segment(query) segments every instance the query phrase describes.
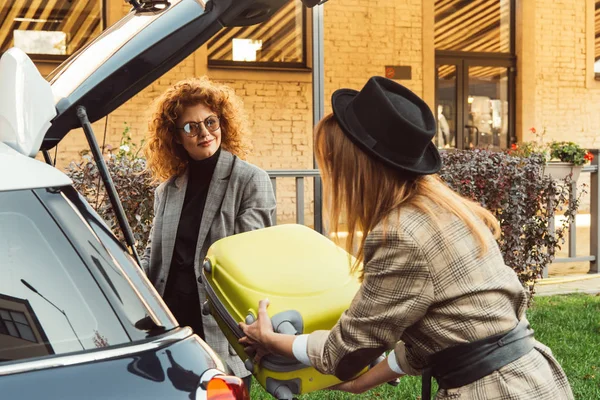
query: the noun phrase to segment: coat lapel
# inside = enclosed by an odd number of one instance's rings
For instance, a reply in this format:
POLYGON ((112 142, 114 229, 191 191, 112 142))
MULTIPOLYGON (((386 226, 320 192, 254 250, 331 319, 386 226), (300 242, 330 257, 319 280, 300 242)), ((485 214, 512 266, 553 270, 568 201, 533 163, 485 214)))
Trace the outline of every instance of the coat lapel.
POLYGON ((208 233, 212 225, 214 218, 221 208, 222 202, 226 192, 234 160, 233 155, 222 149, 210 183, 200 227, 197 244, 196 253, 196 263, 200 262, 200 255, 208 233))
POLYGON ((166 270, 166 275, 168 275, 168 271, 171 263, 178 227, 186 191, 188 179, 188 171, 186 170, 184 174, 174 180, 172 184, 167 186, 167 193, 163 219, 162 242, 163 247, 162 252, 162 261, 163 269, 166 270))

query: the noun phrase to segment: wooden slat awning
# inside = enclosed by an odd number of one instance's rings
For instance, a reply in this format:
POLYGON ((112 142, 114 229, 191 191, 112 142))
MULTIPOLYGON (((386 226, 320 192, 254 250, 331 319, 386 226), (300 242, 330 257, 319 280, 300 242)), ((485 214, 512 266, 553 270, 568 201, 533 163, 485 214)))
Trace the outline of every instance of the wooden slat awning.
POLYGON ((510 39, 511 25, 510 16, 511 0, 435 0, 435 50, 445 50, 479 52, 493 52, 510 53, 510 39))
POLYGON ((262 47, 257 53, 257 62, 287 62, 298 63, 303 61, 303 7, 300 0, 289 0, 287 4, 269 20, 261 24, 247 27, 224 28, 208 42, 208 61, 233 61, 233 38, 262 40, 262 47))
POLYGON ((51 31, 65 32, 67 40, 65 55, 72 54, 86 43, 101 33, 102 29, 102 0, 71 1, 67 0, 14 0, 0 5, 0 53, 15 45, 14 44, 13 31, 18 30, 51 31))

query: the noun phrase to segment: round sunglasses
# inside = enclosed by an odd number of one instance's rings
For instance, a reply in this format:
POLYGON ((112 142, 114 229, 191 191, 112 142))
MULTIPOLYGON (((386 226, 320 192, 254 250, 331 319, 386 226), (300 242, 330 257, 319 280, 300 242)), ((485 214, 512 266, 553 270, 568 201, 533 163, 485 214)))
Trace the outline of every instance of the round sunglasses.
POLYGON ((188 122, 182 127, 177 127, 178 130, 182 130, 184 134, 188 137, 192 138, 197 136, 201 133, 203 124, 208 132, 214 132, 220 128, 220 121, 219 117, 215 115, 211 115, 203 121, 195 122, 188 122))

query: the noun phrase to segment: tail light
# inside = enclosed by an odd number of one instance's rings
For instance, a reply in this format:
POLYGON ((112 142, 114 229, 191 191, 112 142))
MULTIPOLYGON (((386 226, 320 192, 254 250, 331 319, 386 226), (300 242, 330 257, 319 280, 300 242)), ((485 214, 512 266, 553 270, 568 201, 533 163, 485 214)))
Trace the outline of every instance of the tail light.
POLYGON ((204 381, 202 386, 206 389, 206 400, 251 400, 247 389, 242 379, 234 376, 215 374, 208 381, 204 381))

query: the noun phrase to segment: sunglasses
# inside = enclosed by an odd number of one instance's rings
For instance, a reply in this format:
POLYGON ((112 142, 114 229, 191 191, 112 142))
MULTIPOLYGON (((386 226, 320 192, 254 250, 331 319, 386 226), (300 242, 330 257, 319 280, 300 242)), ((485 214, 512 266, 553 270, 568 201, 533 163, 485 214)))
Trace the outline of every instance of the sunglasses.
POLYGON ((218 116, 211 115, 203 121, 197 122, 188 122, 182 127, 177 127, 178 130, 182 130, 184 134, 188 137, 192 138, 197 136, 201 133, 203 124, 208 132, 214 132, 220 128, 220 121, 218 116))

